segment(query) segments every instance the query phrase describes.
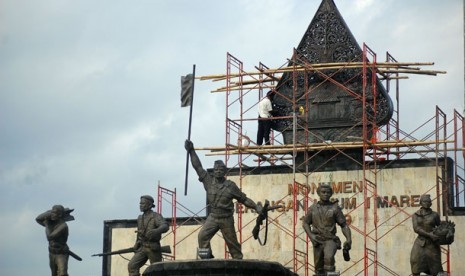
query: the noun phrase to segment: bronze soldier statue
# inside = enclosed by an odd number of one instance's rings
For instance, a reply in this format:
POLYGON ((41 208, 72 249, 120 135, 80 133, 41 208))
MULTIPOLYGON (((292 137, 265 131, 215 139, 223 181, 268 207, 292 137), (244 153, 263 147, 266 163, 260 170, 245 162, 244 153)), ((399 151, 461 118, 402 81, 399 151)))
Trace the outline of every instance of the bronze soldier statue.
MULTIPOLYGON (((243 193, 233 181, 227 180, 225 176, 227 171, 225 164, 220 160, 215 161, 213 171, 213 175, 210 175, 203 167, 194 149, 193 143, 189 140, 185 140, 185 148, 190 155, 192 165, 196 171, 207 193, 207 201, 210 208, 210 212, 205 223, 199 233, 198 240, 199 250, 206 249, 211 253, 211 247, 210 242, 214 235, 220 230, 227 245, 230 253, 233 259, 242 259, 243 255, 241 249, 241 245, 238 241, 235 228, 233 215, 234 211, 233 198, 246 206, 256 210, 259 214, 262 208, 243 193)), ((210 258, 214 257, 210 253, 209 256, 199 256, 202 258, 210 258)))
POLYGON ((68 276, 68 260, 70 255, 79 261, 83 260, 78 256, 70 251, 67 242, 69 232, 66 221, 74 220, 74 217, 69 214, 74 210, 72 209, 65 208, 61 205, 54 205, 51 210, 49 210, 36 217, 36 222, 45 227, 47 239, 49 243, 49 263, 52 276, 68 276))
POLYGON ((432 203, 430 196, 426 194, 420 197, 420 204, 421 208, 412 215, 413 230, 418 234, 411 251, 410 259, 412 274, 416 276, 421 274, 423 272, 433 276, 446 275, 443 270, 441 259, 441 251, 440 244, 449 244, 453 242, 453 234, 455 224, 451 223, 442 223, 445 225, 452 227, 452 233, 445 233, 451 235, 451 239, 445 243, 441 243, 441 236, 435 232, 441 224, 439 214, 431 209, 432 203))
POLYGON ((144 213, 138 216, 137 223, 137 238, 134 247, 135 254, 134 255, 128 264, 129 276, 140 276, 140 268, 149 260, 151 264, 153 263, 162 261, 162 251, 160 243, 161 235, 169 230, 169 225, 164 219, 161 214, 151 211, 154 206, 154 198, 149 195, 143 195, 140 199, 140 211, 144 213))
POLYGON ((325 184, 318 186, 317 193, 321 200, 309 207, 303 221, 303 227, 310 239, 313 245, 314 263, 316 275, 325 275, 329 272, 335 272, 335 255, 338 249, 341 249, 341 241, 336 234, 336 223, 340 226, 343 234, 347 240, 344 243, 345 258, 348 262, 347 256, 352 244, 351 233, 341 209, 338 205, 338 202, 331 202, 330 199, 333 193, 332 186, 325 184))

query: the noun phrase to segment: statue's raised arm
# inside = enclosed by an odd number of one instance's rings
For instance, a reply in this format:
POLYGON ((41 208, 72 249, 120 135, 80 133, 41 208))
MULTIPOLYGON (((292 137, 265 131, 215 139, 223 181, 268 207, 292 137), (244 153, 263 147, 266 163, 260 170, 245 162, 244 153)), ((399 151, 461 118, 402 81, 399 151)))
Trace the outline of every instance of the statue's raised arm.
POLYGON ((185 148, 188 153, 189 153, 190 157, 191 163, 193 167, 196 171, 198 176, 201 176, 205 170, 204 169, 202 166, 201 162, 194 148, 192 141, 188 140, 186 140, 185 143, 185 148))

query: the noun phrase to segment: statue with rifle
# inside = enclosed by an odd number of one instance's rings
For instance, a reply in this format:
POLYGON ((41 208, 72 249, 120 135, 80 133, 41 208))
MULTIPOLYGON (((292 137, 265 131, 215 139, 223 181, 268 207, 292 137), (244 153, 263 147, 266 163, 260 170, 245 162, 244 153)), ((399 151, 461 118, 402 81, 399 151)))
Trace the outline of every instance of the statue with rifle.
POLYGON ((45 227, 47 240, 49 244, 48 251, 49 249, 49 263, 52 276, 68 276, 68 260, 70 256, 79 261, 83 261, 80 257, 71 251, 67 245, 67 241, 69 232, 68 227, 66 222, 74 220, 74 217, 70 214, 74 209, 65 208, 61 205, 54 205, 51 210, 49 210, 36 217, 36 222, 45 227))
POLYGON ((133 252, 135 253, 128 264, 128 268, 129 276, 140 276, 140 269, 148 260, 150 264, 162 261, 162 253, 171 253, 170 246, 161 246, 160 242, 162 234, 167 232, 169 230, 169 226, 161 214, 160 214, 151 210, 155 207, 153 197, 149 195, 144 195, 140 197, 140 205, 139 203, 140 211, 144 213, 138 216, 137 223, 137 238, 134 246, 133 247, 110 252, 106 252, 92 255, 93 256, 104 256, 129 253, 133 252))

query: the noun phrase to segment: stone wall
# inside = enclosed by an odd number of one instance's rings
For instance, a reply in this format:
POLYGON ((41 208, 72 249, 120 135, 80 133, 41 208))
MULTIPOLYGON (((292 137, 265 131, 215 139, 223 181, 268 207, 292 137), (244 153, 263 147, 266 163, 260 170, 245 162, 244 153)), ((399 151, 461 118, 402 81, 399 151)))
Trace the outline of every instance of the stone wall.
MULTIPOLYGON (((301 202, 307 190, 310 203, 317 199, 316 188, 320 183, 331 183, 335 191, 333 198, 338 199, 344 213, 351 222, 353 245, 350 262, 343 261, 342 251, 337 252, 336 267, 346 275, 354 275, 363 270, 364 242, 366 242, 369 248, 375 249, 374 239, 378 238, 377 259, 383 265, 379 266, 378 275, 386 274, 382 267, 384 266, 400 275, 408 275, 410 271, 409 254, 415 238, 410 217, 419 207, 419 198, 421 194, 430 193, 433 199, 433 208, 437 209, 437 203, 442 204, 436 195, 436 166, 396 166, 379 170, 376 177, 378 199, 373 196, 373 190, 366 191, 370 198, 367 210, 367 228, 364 230, 363 170, 317 172, 310 175, 307 181, 302 174, 296 174, 296 181, 309 189, 301 189, 295 206, 292 193, 293 173, 273 173, 271 169, 267 173, 246 175, 241 181, 237 175, 228 178, 235 181, 250 198, 257 202, 263 202, 266 198, 274 205, 283 205, 284 207, 269 213, 269 224, 268 243, 263 247, 250 235, 257 215, 251 210, 242 210, 242 245, 245 259, 260 259, 279 262, 287 267, 293 267, 293 209, 296 208, 298 219, 305 215, 305 205, 301 202), (378 221, 377 233, 373 226, 375 213, 378 221), (363 233, 368 233, 365 240, 363 233)), ((179 226, 176 236, 179 243, 176 247, 176 260, 196 259, 197 237, 200 224, 179 226)), ((451 260, 451 272, 465 272, 465 263, 458 261, 464 258, 463 248, 465 241, 462 230, 465 225, 465 218, 461 216, 448 217, 456 223, 456 241, 450 246, 451 260)), ((133 246, 135 237, 134 228, 113 228, 111 234, 112 250, 133 246)), ((126 275, 127 261, 120 256, 112 256, 111 261, 111 276, 126 275)), ((294 242, 297 250, 307 252, 306 236, 300 221, 295 226, 297 237, 294 242)), ((216 258, 224 258, 224 243, 219 233, 212 241, 213 253, 216 258)), ((171 233, 163 238, 162 245, 172 244, 173 238, 171 233)), ((313 264, 313 260, 311 244, 308 244, 308 249, 310 268, 313 264)), ((338 234, 343 242, 344 238, 338 227, 338 234)), ((373 175, 366 176, 374 182, 373 175)), ((130 258, 132 254, 127 254, 123 257, 130 258)), ((299 269, 298 274, 303 275, 303 271, 299 269)), ((236 228, 238 220, 236 213, 236 228)), ((443 254, 443 261, 447 258, 443 254)), ((304 257, 299 258, 304 262, 304 257)))

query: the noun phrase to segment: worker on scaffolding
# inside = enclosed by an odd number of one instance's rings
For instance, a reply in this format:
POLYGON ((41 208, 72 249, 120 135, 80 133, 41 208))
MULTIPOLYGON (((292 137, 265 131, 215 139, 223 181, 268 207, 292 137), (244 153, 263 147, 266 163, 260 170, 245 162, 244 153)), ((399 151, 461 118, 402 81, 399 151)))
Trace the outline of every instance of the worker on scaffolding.
POLYGON ((327 184, 321 184, 317 189, 317 193, 321 200, 309 207, 303 221, 303 227, 313 245, 314 263, 316 275, 327 275, 327 272, 335 272, 335 255, 338 249, 341 249, 341 241, 336 234, 336 223, 340 226, 343 234, 347 240, 344 243, 344 257, 347 262, 347 256, 352 244, 351 233, 350 229, 343 214, 341 209, 338 205, 337 201, 331 203, 330 199, 333 193, 332 187, 327 184))
POLYGON ((258 122, 257 141, 257 145, 262 145, 264 140, 266 145, 270 145, 270 137, 272 120, 271 119, 273 110, 272 106, 272 102, 274 97, 274 90, 269 90, 266 95, 258 104, 258 122))
POLYGON ((227 171, 225 164, 220 160, 215 161, 213 171, 213 175, 211 175, 204 169, 196 152, 193 143, 189 140, 185 140, 185 148, 190 155, 191 162, 199 177, 199 181, 202 182, 207 193, 207 202, 209 205, 209 213, 206 221, 199 232, 198 239, 199 252, 208 252, 208 254, 199 254, 199 257, 203 259, 212 258, 210 241, 216 233, 220 230, 227 245, 230 253, 233 259, 242 259, 243 255, 241 249, 241 245, 238 241, 235 228, 233 215, 234 211, 233 199, 235 199, 249 208, 256 210, 260 214, 262 207, 246 196, 233 181, 227 180, 225 176, 227 171))

